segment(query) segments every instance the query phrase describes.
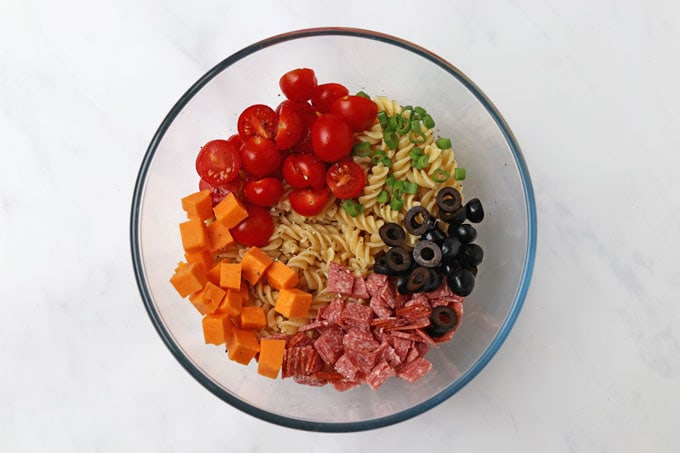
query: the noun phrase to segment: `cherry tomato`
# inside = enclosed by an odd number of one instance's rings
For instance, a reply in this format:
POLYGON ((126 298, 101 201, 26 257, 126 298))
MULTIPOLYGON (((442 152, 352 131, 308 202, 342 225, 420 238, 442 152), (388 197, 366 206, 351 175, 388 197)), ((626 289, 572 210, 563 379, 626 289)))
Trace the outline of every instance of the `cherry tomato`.
POLYGON ((376 103, 365 97, 352 95, 343 97, 334 101, 330 110, 333 113, 343 116, 347 121, 354 132, 363 131, 371 128, 376 120, 378 111, 378 107, 376 103))
POLYGON ((310 187, 317 189, 323 187, 326 182, 326 169, 324 164, 313 154, 294 154, 287 157, 284 162, 282 168, 283 176, 286 181, 292 187, 298 189, 310 187))
POLYGON ((249 247, 254 246, 261 247, 267 244, 274 231, 274 224, 270 213, 264 208, 252 205, 249 205, 245 207, 249 216, 229 231, 235 240, 244 245, 249 247))
POLYGON ((279 110, 284 104, 288 107, 292 108, 298 115, 302 121, 304 127, 311 127, 311 126, 318 116, 316 110, 307 102, 300 102, 288 100, 283 100, 277 109, 277 113, 279 113, 279 110))
POLYGON ((312 126, 311 134, 313 149, 314 153, 322 160, 326 162, 335 162, 341 160, 349 155, 353 146, 354 138, 351 127, 343 117, 339 115, 329 113, 319 116, 312 126))
POLYGON ((242 112, 238 119, 237 126, 239 134, 244 141, 250 137, 257 136, 269 139, 273 139, 276 133, 277 129, 278 118, 276 112, 266 105, 256 104, 248 107, 242 112))
POLYGON ((297 68, 286 73, 280 78, 279 85, 282 91, 287 98, 294 101, 306 101, 310 99, 315 86, 318 84, 313 70, 306 68, 297 68))
POLYGON ((307 128, 303 134, 303 137, 290 149, 292 153, 297 154, 313 154, 313 147, 311 135, 311 128, 307 128))
POLYGON ((244 184, 244 194, 247 200, 256 205, 264 207, 270 207, 276 204, 282 196, 284 192, 283 185, 279 179, 269 177, 261 179, 248 181, 244 184))
POLYGON ((249 175, 257 177, 264 177, 275 173, 280 166, 281 162, 281 156, 273 141, 259 136, 254 136, 245 140, 243 146, 240 151, 241 157, 242 167, 249 175))
POLYGON ((243 144, 243 140, 239 134, 233 134, 226 140, 229 142, 233 144, 237 150, 240 150, 243 144))
POLYGON ((234 192, 237 197, 241 196, 243 180, 239 177, 229 182, 221 185, 214 185, 201 178, 199 182, 199 191, 209 190, 211 195, 212 205, 215 206, 230 193, 234 192))
POLYGON ((242 163, 238 150, 234 145, 225 140, 217 139, 219 140, 213 140, 204 145, 199 152, 196 161, 196 170, 200 177, 212 184, 217 185, 223 184, 233 180, 237 176, 242 163))
POLYGON ((299 189, 295 189, 289 193, 289 200, 293 209, 298 213, 307 217, 319 214, 323 209, 328 199, 329 195, 328 189, 324 187, 317 189, 307 188, 299 189))
POLYGON ((284 101, 277 107, 278 121, 277 130, 275 138, 276 147, 279 149, 286 149, 291 147, 299 141, 302 137, 304 130, 303 122, 296 110, 296 106, 290 104, 297 104, 293 101, 284 101))
POLYGON ((334 164, 330 167, 326 175, 326 182, 331 191, 337 198, 344 199, 352 198, 360 194, 366 184, 366 177, 364 172, 360 166, 353 161, 349 160, 345 160, 334 164))
POLYGON ((318 112, 323 113, 327 113, 329 112, 334 101, 343 97, 349 95, 349 90, 343 85, 336 83, 327 83, 323 84, 317 85, 314 90, 311 98, 311 102, 318 112))

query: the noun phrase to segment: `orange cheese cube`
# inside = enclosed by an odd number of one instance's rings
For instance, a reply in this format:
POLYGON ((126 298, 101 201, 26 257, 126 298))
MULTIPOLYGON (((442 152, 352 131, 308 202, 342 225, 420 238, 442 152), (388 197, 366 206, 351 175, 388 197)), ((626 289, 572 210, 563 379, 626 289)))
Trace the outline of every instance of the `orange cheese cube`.
POLYGON ((195 263, 190 263, 179 267, 169 280, 183 299, 191 294, 201 290, 207 282, 207 278, 204 273, 200 268, 199 264, 195 263))
POLYGON ((234 327, 228 315, 226 314, 208 314, 202 319, 202 323, 205 343, 218 345, 226 343, 228 335, 233 332, 234 327))
POLYGON ((260 349, 258 363, 258 373, 264 376, 274 379, 276 378, 282 366, 286 341, 282 339, 262 338, 260 341, 260 349))
POLYGON ((242 308, 240 319, 240 328, 247 330, 259 330, 263 328, 267 325, 267 320, 263 308, 258 306, 246 306, 242 308))
POLYGON ((221 303, 217 310, 218 313, 225 313, 231 316, 240 316, 243 306, 242 298, 238 291, 231 289, 227 289, 224 298, 221 303))
POLYGON ((225 297, 226 293, 223 289, 209 281, 207 281, 204 288, 199 292, 191 295, 189 299, 196 308, 203 314, 207 314, 214 313, 220 305, 225 297))
POLYGON ((294 288, 298 283, 298 276, 296 271, 279 261, 275 261, 267 268, 266 273, 267 278, 270 285, 277 289, 288 288, 294 288))
POLYGON ((233 336, 227 344, 228 355, 230 359, 242 364, 247 365, 260 350, 260 346, 257 337, 253 331, 236 329, 234 332, 233 336))
POLYGON ((234 244, 234 240, 228 228, 224 226, 221 222, 216 221, 211 223, 207 226, 207 233, 209 244, 209 250, 214 253, 222 250, 234 244))
POLYGON ((251 247, 244 255, 241 262, 242 268, 242 275, 245 280, 252 285, 255 285, 264 275, 266 270, 274 261, 271 257, 257 247, 251 247))
POLYGON ((216 220, 224 225, 226 228, 231 229, 237 225, 248 216, 248 212, 244 206, 233 193, 230 193, 213 208, 216 220))
POLYGON ((213 218, 212 201, 209 190, 205 190, 191 194, 181 199, 182 207, 185 212, 186 212, 189 219, 194 219, 207 220, 213 218))
POLYGON ((209 241, 204 223, 199 219, 192 219, 190 220, 179 224, 182 243, 184 250, 188 252, 197 252, 201 250, 209 248, 209 241))
POLYGON ((221 274, 220 276, 221 270, 221 263, 224 261, 219 261, 211 267, 209 271, 206 274, 208 280, 215 284, 219 286, 220 284, 221 274))
POLYGON ((202 250, 197 252, 185 252, 185 258, 188 263, 195 263, 199 264, 202 270, 206 273, 210 270, 214 263, 214 258, 212 254, 207 250, 202 250))
POLYGON ((241 286, 241 268, 242 268, 240 263, 232 263, 222 262, 220 265, 220 286, 223 288, 229 288, 237 290, 240 290, 241 286))
POLYGON ((244 304, 248 302, 250 298, 250 294, 249 287, 247 283, 242 281, 241 284, 239 292, 242 298, 242 300, 244 304))
POLYGON ((311 304, 312 298, 311 294, 295 288, 285 289, 286 288, 280 290, 275 303, 275 311, 288 318, 302 318, 306 316, 309 310, 311 304))

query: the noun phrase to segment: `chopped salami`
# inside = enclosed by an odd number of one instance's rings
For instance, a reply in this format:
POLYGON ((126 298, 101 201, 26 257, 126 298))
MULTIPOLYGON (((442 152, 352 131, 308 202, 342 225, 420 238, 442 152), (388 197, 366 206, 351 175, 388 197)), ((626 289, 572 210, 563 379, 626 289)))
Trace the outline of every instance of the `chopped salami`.
POLYGON ((345 307, 345 303, 343 299, 339 298, 334 298, 330 304, 322 308, 326 309, 319 316, 323 319, 329 321, 329 323, 341 325, 342 321, 342 313, 345 307))
POLYGON ((376 356, 376 351, 380 344, 373 338, 370 332, 356 328, 351 328, 343 338, 343 342, 345 349, 345 354, 348 355, 350 360, 356 365, 360 372, 368 375, 375 364, 376 356))
POLYGON ((313 346, 296 346, 298 347, 288 348, 285 350, 282 370, 282 377, 284 378, 292 376, 307 375, 322 369, 323 365, 323 361, 313 346))
POLYGON ((422 318, 429 318, 431 314, 432 309, 427 299, 423 295, 419 295, 406 302, 404 306, 396 310, 396 315, 412 321, 418 320, 422 318))
POLYGON ((388 284, 388 277, 385 275, 372 273, 374 274, 369 274, 365 282, 368 291, 370 296, 374 297, 378 296, 383 287, 388 284))
POLYGON ((312 330, 319 330, 317 329, 328 327, 329 323, 329 322, 325 320, 320 320, 322 321, 316 321, 302 326, 298 328, 298 332, 304 332, 312 330))
POLYGON ((327 291, 331 293, 335 293, 348 296, 352 294, 352 290, 354 283, 354 276, 348 270, 334 262, 329 263, 327 286, 327 291))
POLYGON ((322 370, 322 371, 315 372, 311 375, 319 379, 325 380, 330 382, 331 381, 337 381, 344 380, 344 376, 341 374, 337 372, 333 371, 326 371, 322 370))
POLYGON ((421 342, 423 342, 429 345, 435 345, 436 343, 425 331, 420 328, 416 328, 418 329, 414 329, 415 333, 421 337, 421 342))
POLYGON ((314 386, 319 387, 326 385, 328 382, 328 380, 322 379, 314 375, 293 375, 293 379, 299 384, 314 386))
POLYGON ((352 388, 354 388, 362 384, 361 383, 360 381, 350 380, 342 380, 340 381, 331 381, 331 383, 337 391, 343 392, 352 388))
POLYGON ((398 331, 393 331, 391 332, 392 336, 412 341, 421 342, 424 340, 418 335, 409 331, 408 332, 402 331, 396 330, 398 331))
POLYGON ((349 302, 345 306, 342 316, 342 320, 343 324, 349 327, 355 327, 366 331, 370 330, 370 326, 372 315, 372 311, 370 307, 356 303, 349 302))
MULTIPOLYGON (((392 330, 411 330, 420 329, 426 327, 430 325, 430 318, 421 318, 412 321, 404 325, 392 328, 392 330)), ((404 319, 403 317, 399 319, 404 319)))
POLYGON ((314 347, 324 362, 332 366, 344 352, 344 348, 343 343, 344 333, 341 328, 337 326, 333 326, 324 330, 318 338, 314 342, 314 347))
POLYGON ((380 290, 378 295, 388 306, 392 308, 396 308, 397 304, 396 297, 394 291, 390 285, 386 283, 380 290))
POLYGON ((392 376, 396 375, 395 369, 387 363, 388 362, 384 360, 377 364, 366 377, 365 381, 375 390, 382 386, 387 379, 392 376))
POLYGON ((392 336, 391 341, 395 352, 399 357, 401 362, 405 362, 409 351, 412 346, 415 343, 411 340, 400 338, 396 336, 392 336))
POLYGON ((308 336, 302 332, 299 332, 292 336, 288 342, 287 347, 288 349, 303 346, 313 346, 313 340, 308 336))
MULTIPOLYGON (((409 363, 421 356, 417 348, 414 346, 409 350, 405 360, 404 361, 405 363, 409 363)), ((417 344, 421 344, 419 343, 414 343, 417 344)))
POLYGON ((418 351, 420 357, 425 357, 425 355, 429 352, 430 346, 424 343, 417 342, 416 344, 415 342, 415 347, 418 351))
POLYGON ((393 367, 399 366, 402 362, 400 356, 396 352, 394 348, 385 340, 380 345, 377 351, 377 360, 379 361, 384 360, 393 367))
POLYGON ((394 329, 401 326, 408 324, 408 320, 402 318, 394 317, 383 318, 373 319, 371 322, 371 326, 388 330, 394 329))
POLYGON ((359 371, 355 364, 350 360, 348 354, 344 354, 336 361, 334 366, 336 371, 340 374, 347 380, 352 381, 356 380, 359 371))
POLYGON ((370 295, 367 288, 365 280, 360 276, 355 276, 352 291, 352 297, 356 298, 365 299, 369 299, 370 295))
POLYGON ((369 305, 378 318, 386 318, 390 317, 394 314, 392 310, 381 297, 371 297, 369 305))
POLYGON ((412 383, 417 381, 428 373, 429 373, 432 368, 432 363, 422 358, 418 358, 404 365, 398 370, 397 375, 400 378, 412 383))

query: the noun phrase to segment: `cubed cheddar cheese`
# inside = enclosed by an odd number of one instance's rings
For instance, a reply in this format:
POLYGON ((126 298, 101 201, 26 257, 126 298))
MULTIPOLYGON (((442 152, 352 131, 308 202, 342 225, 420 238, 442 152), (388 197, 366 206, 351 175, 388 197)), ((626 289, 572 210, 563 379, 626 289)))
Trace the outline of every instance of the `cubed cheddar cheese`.
POLYGON ((218 252, 234 244, 234 240, 228 228, 220 222, 216 221, 211 223, 207 227, 207 233, 209 244, 209 250, 214 253, 218 252))
POLYGON ((295 288, 285 289, 286 288, 280 290, 275 303, 275 311, 288 318, 302 318, 307 316, 311 303, 312 295, 299 289, 295 288))
POLYGON ((237 290, 240 290, 241 286, 241 280, 242 268, 241 263, 229 263, 223 261, 220 265, 220 286, 225 289, 229 288, 237 290))
POLYGON ((204 287, 207 281, 207 278, 205 274, 201 269, 199 264, 195 263, 188 263, 178 267, 176 271, 170 280, 171 283, 183 299, 184 298, 199 291, 204 287))
POLYGON ((191 194, 181 199, 182 207, 185 212, 186 212, 189 219, 194 219, 207 220, 213 218, 212 201, 209 190, 205 190, 191 194))
POLYGON ((229 193, 225 198, 216 205, 213 209, 216 220, 221 223, 227 228, 230 229, 237 225, 249 215, 245 207, 233 193, 229 193))
POLYGON ((274 260, 262 250, 257 247, 251 247, 244 255, 241 262, 242 268, 242 274, 244 279, 253 286, 264 276, 267 269, 273 262, 274 260))
POLYGON ((255 333, 249 330, 236 329, 231 339, 227 344, 228 355, 230 359, 242 364, 247 365, 255 356, 259 352, 260 348, 259 342, 255 333))
POLYGON ((179 224, 180 231, 183 248, 187 252, 197 252, 209 248, 209 241, 205 226, 202 220, 198 219, 192 219, 179 224))
POLYGON ((259 330, 263 328, 267 325, 267 320, 263 308, 258 306, 243 306, 242 309, 240 319, 240 328, 247 330, 259 330))
POLYGON ((286 341, 282 339, 262 338, 260 341, 260 347, 258 363, 258 373, 264 376, 274 379, 276 378, 282 366, 285 349, 286 341))

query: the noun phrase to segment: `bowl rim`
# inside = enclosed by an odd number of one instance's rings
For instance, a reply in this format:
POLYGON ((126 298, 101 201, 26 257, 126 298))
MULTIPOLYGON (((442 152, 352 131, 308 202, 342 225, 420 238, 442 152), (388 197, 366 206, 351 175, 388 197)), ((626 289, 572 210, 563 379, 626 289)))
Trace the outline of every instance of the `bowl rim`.
POLYGON ((143 158, 135 184, 132 201, 130 223, 130 241, 133 266, 136 282, 146 310, 156 330, 172 354, 190 375, 216 396, 237 409, 265 421, 291 428, 319 432, 352 432, 368 430, 395 424, 416 416, 442 403, 469 383, 488 363, 504 342, 519 315, 528 291, 534 267, 537 241, 537 216, 533 188, 526 163, 514 135, 506 122, 489 98, 459 69, 431 51, 396 36, 365 29, 342 27, 320 27, 296 30, 272 36, 251 44, 221 61, 202 76, 186 91, 170 110, 153 136, 143 158), (439 393, 414 407, 383 417, 365 421, 332 423, 310 421, 278 415, 249 404, 229 394, 202 373, 184 354, 182 350, 173 340, 155 308, 146 281, 140 245, 140 207, 143 200, 147 173, 156 151, 166 132, 176 117, 190 100, 210 81, 225 69, 245 57, 261 49, 288 41, 317 36, 347 36, 375 40, 410 51, 441 67, 466 87, 487 110, 503 134, 513 154, 523 185, 527 219, 527 245, 519 288, 508 315, 490 345, 471 367, 454 382, 439 393))

